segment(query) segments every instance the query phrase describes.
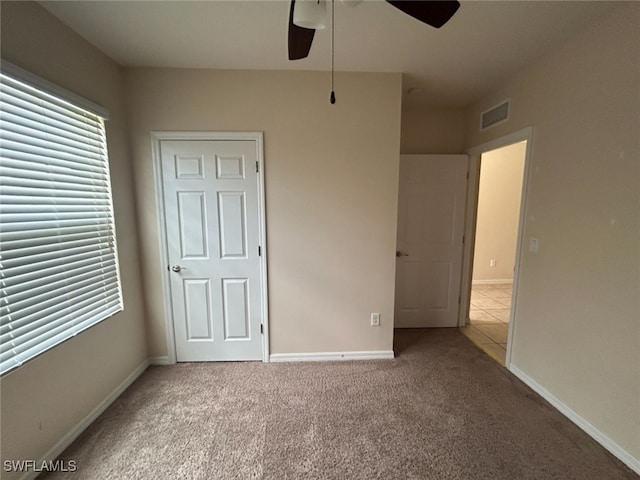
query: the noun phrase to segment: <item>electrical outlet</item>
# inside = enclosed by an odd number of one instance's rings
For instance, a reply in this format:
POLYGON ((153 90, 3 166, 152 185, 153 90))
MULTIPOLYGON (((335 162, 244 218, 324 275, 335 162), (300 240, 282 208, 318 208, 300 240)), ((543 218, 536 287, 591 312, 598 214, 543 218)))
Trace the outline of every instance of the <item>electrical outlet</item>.
POLYGON ((371 326, 379 326, 380 324, 380 313, 371 313, 371 323, 370 321, 371 326))
POLYGON ((488 266, 493 267, 497 266, 496 265, 496 260, 494 259, 490 259, 490 265, 488 266))

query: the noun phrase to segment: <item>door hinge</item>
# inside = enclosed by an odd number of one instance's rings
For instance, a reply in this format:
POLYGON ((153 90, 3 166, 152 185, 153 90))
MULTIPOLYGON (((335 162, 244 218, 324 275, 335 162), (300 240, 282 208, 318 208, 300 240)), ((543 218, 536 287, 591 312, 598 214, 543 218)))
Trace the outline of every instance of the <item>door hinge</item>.
POLYGON ((259 163, 260 162, 256 161, 256 173, 259 173, 259 163))
POLYGON ((465 242, 465 237, 463 234, 462 241, 463 245, 465 242))
POLYGON ((467 181, 469 178, 469 171, 467 171, 466 176, 467 181))
POLYGON ((263 334, 264 334, 263 325, 264 324, 260 324, 260 333, 263 334))
POLYGON ((261 256, 261 246, 258 246, 258 256, 261 256))
POLYGON ((458 300, 458 304, 462 303, 461 302, 461 296, 459 296, 458 300))

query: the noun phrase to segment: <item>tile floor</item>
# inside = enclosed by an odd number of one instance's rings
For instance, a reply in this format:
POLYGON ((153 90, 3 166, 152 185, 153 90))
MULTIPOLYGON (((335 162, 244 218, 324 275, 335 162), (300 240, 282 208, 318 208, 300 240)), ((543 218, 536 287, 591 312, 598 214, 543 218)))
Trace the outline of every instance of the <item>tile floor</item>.
POLYGON ((461 329, 463 333, 490 356, 503 365, 505 364, 506 348, 511 304, 512 284, 492 284, 490 285, 473 285, 472 289, 469 316, 469 324, 461 329))

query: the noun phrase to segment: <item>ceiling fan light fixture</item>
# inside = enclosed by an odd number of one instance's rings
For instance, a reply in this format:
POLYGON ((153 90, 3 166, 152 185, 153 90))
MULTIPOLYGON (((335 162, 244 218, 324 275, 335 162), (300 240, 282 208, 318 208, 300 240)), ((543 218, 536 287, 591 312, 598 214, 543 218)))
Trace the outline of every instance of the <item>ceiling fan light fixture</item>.
POLYGON ((327 23, 326 0, 296 0, 294 8, 293 19, 293 23, 297 26, 304 28, 317 30, 326 28, 327 23))

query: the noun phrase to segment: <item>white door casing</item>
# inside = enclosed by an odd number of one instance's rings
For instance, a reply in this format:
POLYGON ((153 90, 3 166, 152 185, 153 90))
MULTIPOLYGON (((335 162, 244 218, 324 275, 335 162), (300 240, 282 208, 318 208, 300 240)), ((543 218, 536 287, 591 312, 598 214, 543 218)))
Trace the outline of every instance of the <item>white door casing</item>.
POLYGON ((515 327, 517 320, 517 306, 520 272, 520 264, 522 255, 524 239, 524 226, 526 215, 527 199, 534 133, 534 127, 527 127, 467 150, 470 160, 470 172, 468 193, 467 198, 465 226, 469 241, 465 243, 463 259, 462 299, 459 317, 459 327, 467 324, 468 320, 473 268, 473 255, 480 172, 480 159, 483 153, 487 152, 523 141, 527 142, 525 155, 522 190, 521 195, 519 221, 514 270, 512 301, 505 361, 505 366, 511 370, 512 341, 515 327))
POLYGON ((458 318, 464 227, 468 155, 401 155, 398 212, 396 282, 395 307, 395 328, 436 327, 454 327, 458 325, 458 318))
POLYGON ((267 356, 265 342, 261 331, 266 325, 266 263, 261 255, 265 253, 263 233, 263 192, 260 175, 261 139, 218 139, 219 135, 211 135, 214 139, 193 135, 197 138, 174 139, 168 134, 162 134, 156 145, 160 162, 167 268, 173 336, 177 361, 261 360, 267 356))

